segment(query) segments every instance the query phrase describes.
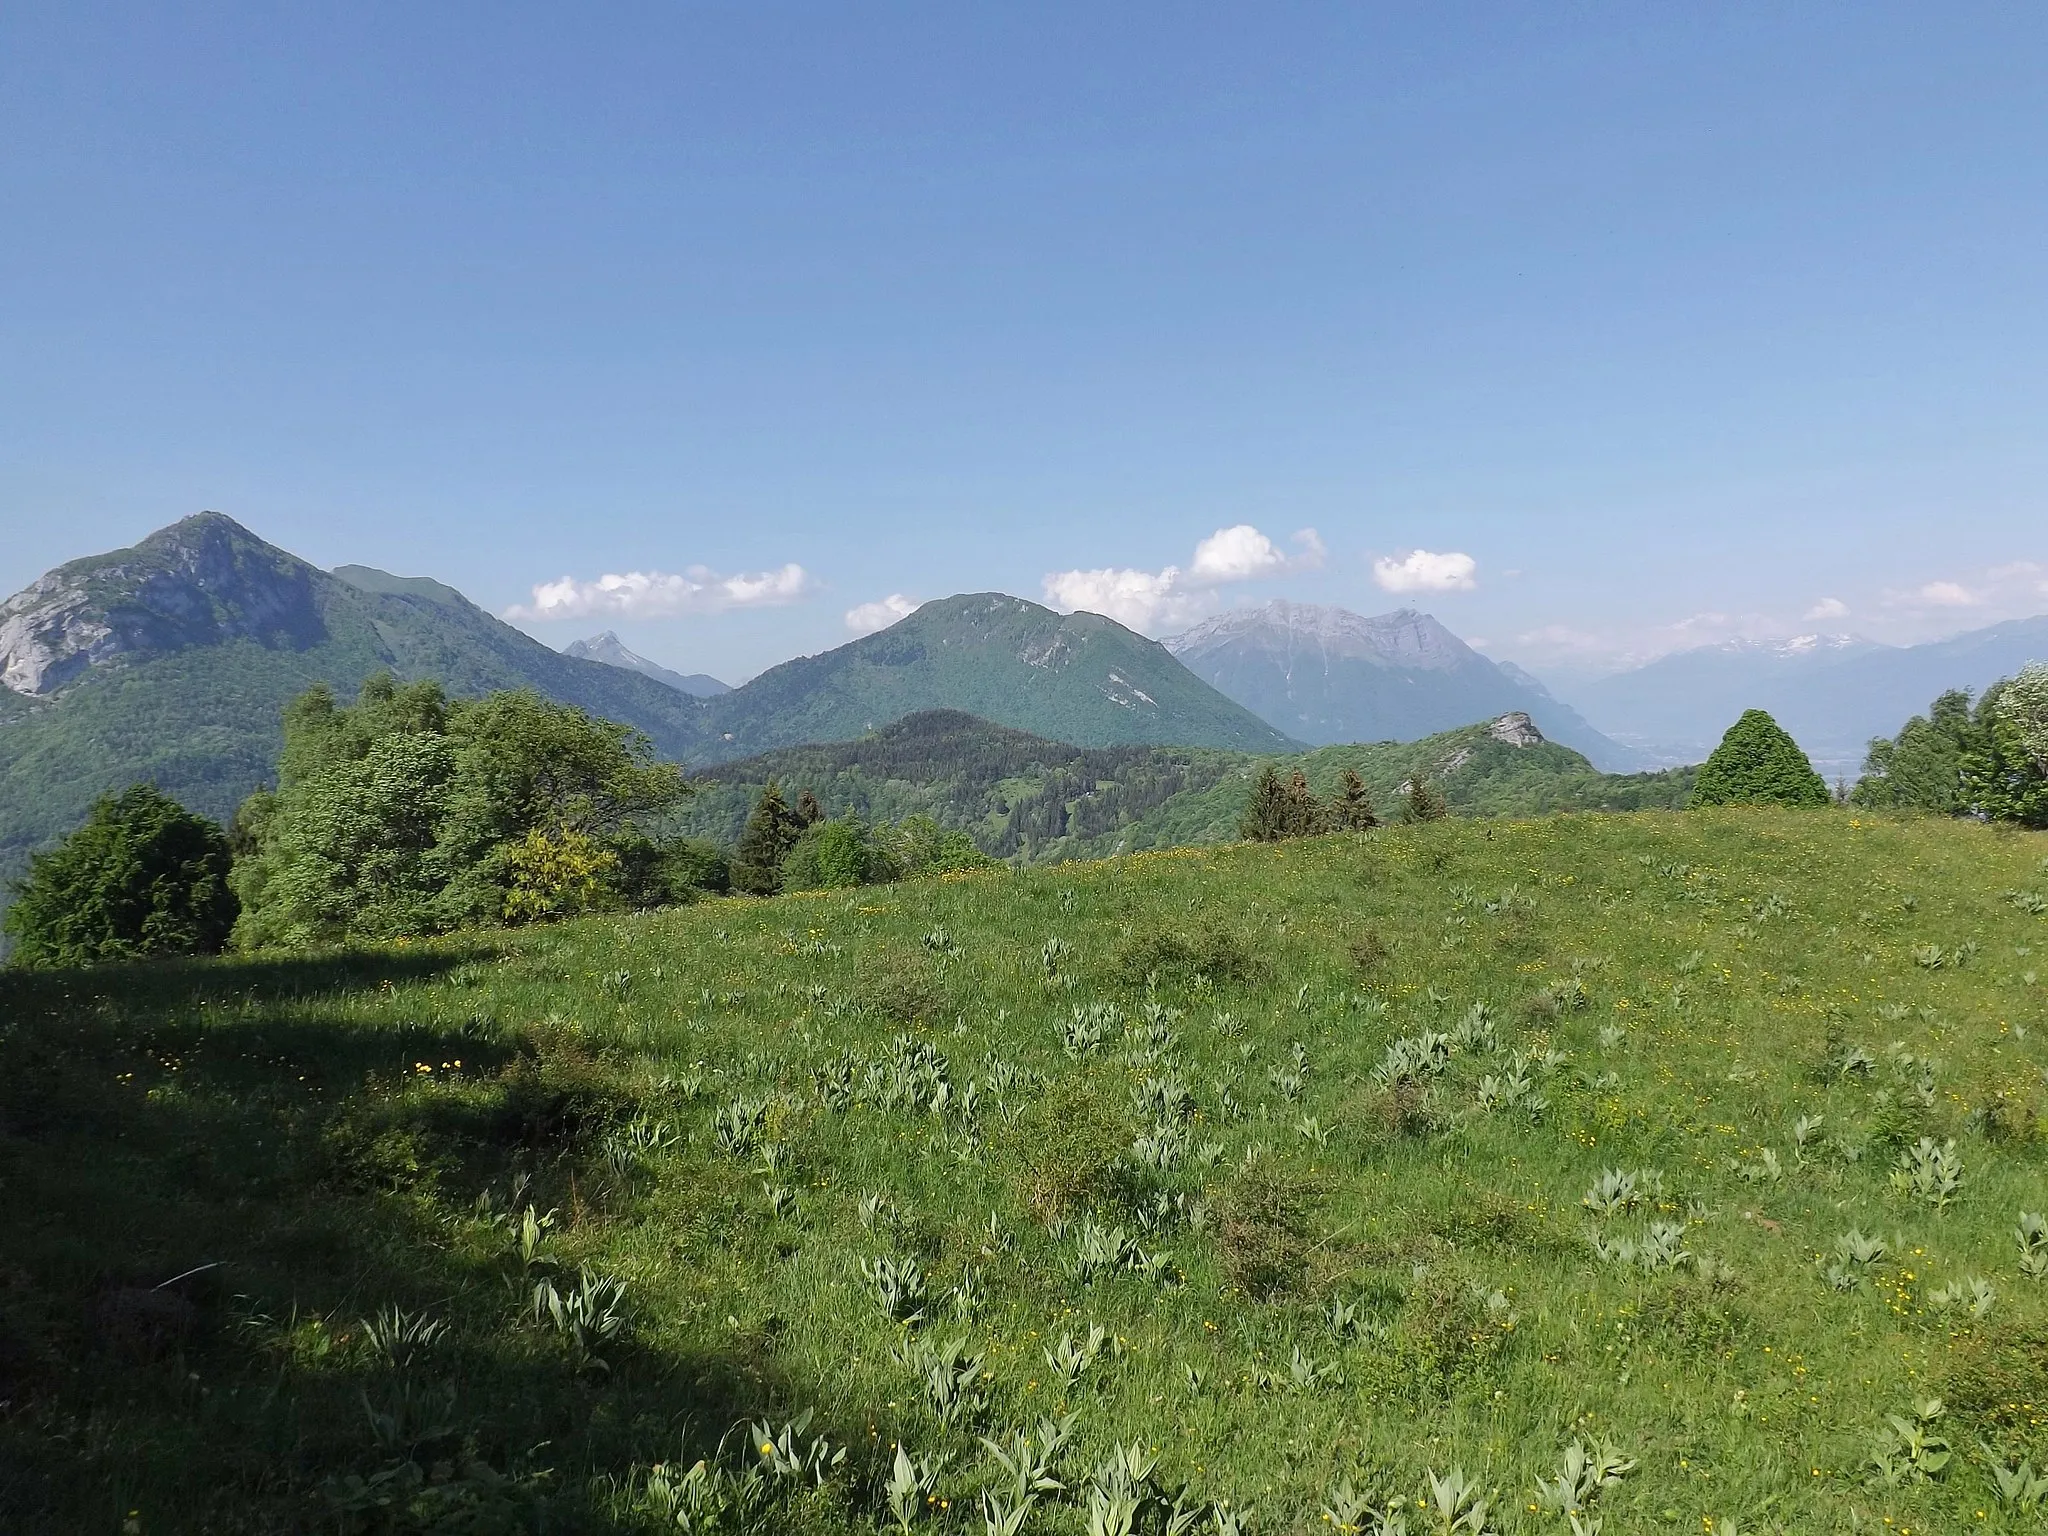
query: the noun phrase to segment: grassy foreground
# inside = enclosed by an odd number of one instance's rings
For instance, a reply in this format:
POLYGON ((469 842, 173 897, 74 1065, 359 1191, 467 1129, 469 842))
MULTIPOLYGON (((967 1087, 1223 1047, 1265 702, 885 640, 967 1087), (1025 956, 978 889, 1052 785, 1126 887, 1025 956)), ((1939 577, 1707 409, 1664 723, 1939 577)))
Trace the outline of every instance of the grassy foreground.
POLYGON ((978 1441, 1027 1430, 1046 1479, 1017 1531, 1165 1530, 1177 1494, 1190 1531, 1360 1529, 1641 1532, 2039 1530, 2015 1463, 2048 1466, 2048 1280, 2023 1273, 2020 1212, 2048 1210, 2040 1109, 2048 1060, 2048 839, 1983 827, 1830 813, 1658 813, 1432 826, 664 912, 353 954, 0 978, 0 1530, 998 1530, 1018 1481, 978 1441), (1073 1415, 1063 1448, 1049 1453, 1039 1421, 1073 1415))

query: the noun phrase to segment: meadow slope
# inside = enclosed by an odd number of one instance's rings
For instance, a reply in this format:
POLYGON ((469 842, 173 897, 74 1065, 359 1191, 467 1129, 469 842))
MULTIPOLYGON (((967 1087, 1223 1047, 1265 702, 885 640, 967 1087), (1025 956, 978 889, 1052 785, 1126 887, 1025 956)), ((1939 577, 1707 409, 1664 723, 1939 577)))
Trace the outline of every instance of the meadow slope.
POLYGON ((1447 1530, 1455 1471, 1492 1503, 1479 1531, 1571 1532, 1570 1503, 1612 1532, 2039 1530, 2040 1515, 2000 1503, 1991 1462, 2048 1464, 2048 1280, 2023 1274, 2020 1213, 2048 1211, 2039 1111, 2048 1061, 2048 838, 1976 825, 1815 812, 1721 811, 1446 822, 1269 847, 1238 845, 614 918, 347 954, 0 978, 0 1177, 13 1217, 0 1272, 0 1529, 168 1530, 892 1530, 891 1476, 908 1529, 978 1532, 1010 1477, 978 1441, 1074 1416, 1021 1531, 1088 1532, 1093 1514, 1161 1532, 1176 1494, 1196 1531, 1365 1529, 1447 1530), (1602 1487, 1538 1495, 1572 1443, 1635 1463, 1602 1487))

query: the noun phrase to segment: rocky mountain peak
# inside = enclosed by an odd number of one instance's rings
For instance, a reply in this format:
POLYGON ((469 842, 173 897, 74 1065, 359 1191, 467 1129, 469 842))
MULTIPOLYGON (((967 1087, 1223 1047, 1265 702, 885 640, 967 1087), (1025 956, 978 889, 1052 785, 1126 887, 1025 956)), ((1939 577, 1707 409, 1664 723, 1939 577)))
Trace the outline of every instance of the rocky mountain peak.
POLYGON ((1341 608, 1276 600, 1260 606, 1227 611, 1161 643, 1178 656, 1200 655, 1233 646, 1252 646, 1267 650, 1312 651, 1324 656, 1360 660, 1386 666, 1432 670, 1460 667, 1483 659, 1431 615, 1407 607, 1370 618, 1341 608))
POLYGON ((74 561, 50 571, 0 606, 0 683, 19 694, 44 697, 61 691, 92 669, 122 660, 243 638, 297 647, 318 642, 324 631, 313 596, 321 572, 261 540, 223 514, 205 512, 158 531, 131 548, 74 561))

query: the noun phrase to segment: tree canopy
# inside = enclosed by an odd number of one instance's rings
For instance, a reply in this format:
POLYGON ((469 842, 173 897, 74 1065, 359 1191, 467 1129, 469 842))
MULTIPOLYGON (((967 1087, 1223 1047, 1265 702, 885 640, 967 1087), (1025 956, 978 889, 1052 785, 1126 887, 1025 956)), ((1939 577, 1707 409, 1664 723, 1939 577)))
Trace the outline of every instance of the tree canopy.
POLYGON ((2048 668, 2035 666, 1986 690, 1972 708, 1969 693, 1957 690, 1942 694, 1926 716, 1912 716, 1894 738, 1875 738, 1869 745, 1863 776, 1849 796, 1856 806, 1975 816, 2036 827, 2048 826, 2048 758, 2033 748, 2031 733, 2048 728, 2048 668))
POLYGON ((646 838, 641 823, 674 806, 687 792, 679 768, 653 760, 652 746, 641 733, 524 691, 452 701, 431 681, 401 685, 387 674, 367 681, 353 706, 340 707, 325 687, 312 689, 286 709, 278 790, 253 795, 236 818, 236 836, 248 850, 233 877, 243 905, 238 942, 261 945, 386 938, 503 920, 559 915, 641 895, 623 888, 622 873, 655 867, 649 859, 625 860, 621 850, 646 838))
POLYGON ((103 961, 216 952, 223 947, 235 921, 238 903, 229 885, 231 854, 227 836, 217 824, 190 811, 149 784, 139 784, 95 801, 84 823, 53 849, 34 857, 5 917, 4 930, 15 939, 15 963, 32 966, 78 966, 103 961))
POLYGON ((1695 806, 1740 805, 1824 806, 1832 802, 1828 788, 1801 748, 1766 711, 1755 709, 1744 711, 1700 769, 1691 802, 1695 806))

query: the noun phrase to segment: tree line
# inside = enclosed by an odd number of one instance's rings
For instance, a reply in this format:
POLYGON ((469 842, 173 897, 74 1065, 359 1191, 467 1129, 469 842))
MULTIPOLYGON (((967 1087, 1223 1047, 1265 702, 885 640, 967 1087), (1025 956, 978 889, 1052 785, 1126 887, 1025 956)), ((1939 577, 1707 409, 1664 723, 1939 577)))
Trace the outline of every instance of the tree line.
MULTIPOLYGON (((150 956, 372 941, 690 901, 707 892, 758 894, 867 885, 994 864, 967 833, 921 816, 872 823, 852 813, 829 819, 808 789, 791 804, 773 779, 761 790, 734 851, 664 833, 664 822, 692 791, 679 766, 659 761, 642 733, 523 690, 452 701, 437 682, 400 683, 387 674, 367 680, 351 706, 316 686, 286 706, 276 787, 251 794, 225 829, 144 783, 99 799, 79 829, 33 860, 3 921, 19 965, 65 966, 150 956)), ((1950 690, 1892 737, 1873 740, 1851 804, 2048 826, 2048 665, 2035 664, 1976 698, 1950 690)), ((1795 741, 1764 711, 1747 711, 1699 770, 1691 804, 1827 805, 1833 797, 1795 741)), ((1360 774, 1347 768, 1328 799, 1314 794, 1303 772, 1266 767, 1254 782, 1238 832, 1256 842, 1374 828, 1382 819, 1360 774)), ((1443 790, 1419 772, 1401 787, 1401 820, 1426 823, 1450 814, 1443 790)))

